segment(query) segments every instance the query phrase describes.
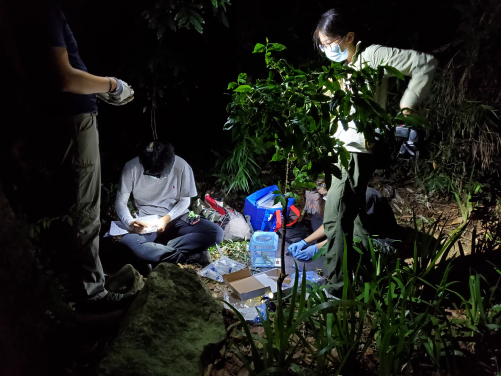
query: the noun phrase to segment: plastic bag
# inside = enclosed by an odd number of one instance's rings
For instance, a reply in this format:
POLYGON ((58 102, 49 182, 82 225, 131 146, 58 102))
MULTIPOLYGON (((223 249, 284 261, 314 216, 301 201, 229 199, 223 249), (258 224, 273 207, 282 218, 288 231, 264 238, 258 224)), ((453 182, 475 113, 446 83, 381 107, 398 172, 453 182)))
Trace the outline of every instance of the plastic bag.
MULTIPOLYGON (((309 282, 319 284, 324 284, 325 282, 325 278, 324 278, 313 271, 306 271, 306 281, 309 282)), ((303 276, 303 272, 299 272, 299 284, 301 283, 303 276)), ((292 279, 295 280, 295 274, 294 272, 291 276, 292 279)))
POLYGON ((205 204, 211 207, 211 209, 216 211, 221 215, 217 223, 224 231, 224 240, 233 240, 237 241, 250 239, 253 232, 252 226, 249 224, 247 219, 239 212, 227 205, 206 194, 205 199, 205 204))
POLYGON ((224 229, 224 240, 233 240, 237 241, 244 240, 249 240, 252 234, 249 226, 246 220, 241 216, 233 216, 232 214, 228 214, 230 218, 229 222, 226 225, 224 229))
MULTIPOLYGON (((208 265, 198 272, 199 275, 205 277, 215 280, 218 282, 224 282, 223 275, 238 271, 246 268, 247 266, 232 259, 226 256, 222 256, 222 257, 208 265)), ((222 255, 219 246, 216 245, 218 252, 222 255)))
POLYGON ((224 281, 223 276, 218 273, 217 273, 213 264, 209 264, 197 273, 201 276, 214 280, 218 282, 223 283, 224 281))
POLYGON ((261 321, 256 309, 258 309, 262 316, 265 321, 267 318, 266 302, 257 306, 249 307, 248 307, 237 309, 242 315, 245 320, 253 323, 256 325, 260 323, 261 323, 261 321))
POLYGON ((215 265, 215 269, 218 273, 222 275, 227 274, 241 270, 246 268, 247 266, 244 264, 238 262, 226 256, 223 256, 211 264, 215 265))

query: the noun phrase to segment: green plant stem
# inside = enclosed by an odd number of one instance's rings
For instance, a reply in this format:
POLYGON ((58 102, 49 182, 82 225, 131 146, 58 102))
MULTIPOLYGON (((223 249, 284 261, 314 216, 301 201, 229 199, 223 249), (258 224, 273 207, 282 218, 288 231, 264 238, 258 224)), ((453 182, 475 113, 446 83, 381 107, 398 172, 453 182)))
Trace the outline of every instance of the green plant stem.
POLYGON ((282 285, 281 285, 286 276, 285 267, 285 239, 286 235, 287 215, 287 210, 289 197, 285 197, 285 205, 283 209, 283 219, 284 217, 283 223, 282 230, 283 228, 282 234, 281 255, 281 274, 279 278, 280 284, 279 288, 281 288, 282 285))
MULTIPOLYGON (((287 222, 288 196, 284 192, 285 200, 285 204, 282 210, 283 219, 282 232, 281 255, 281 273, 277 282, 277 288, 280 292, 282 287, 284 280, 286 276, 285 267, 285 242, 287 222)), ((290 155, 288 155, 286 165, 286 173, 284 191, 287 190, 290 155)))

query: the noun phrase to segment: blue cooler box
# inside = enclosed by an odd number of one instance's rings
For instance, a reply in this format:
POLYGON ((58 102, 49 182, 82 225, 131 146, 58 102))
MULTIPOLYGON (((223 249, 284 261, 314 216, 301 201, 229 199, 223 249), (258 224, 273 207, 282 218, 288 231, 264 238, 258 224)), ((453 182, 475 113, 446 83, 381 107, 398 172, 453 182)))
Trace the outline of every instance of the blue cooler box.
MULTIPOLYGON (((255 231, 274 231, 276 224, 276 218, 274 217, 275 211, 281 209, 271 208, 267 209, 258 207, 258 201, 260 200, 271 192, 279 190, 278 186, 274 185, 269 187, 264 188, 246 197, 244 209, 244 215, 249 215, 251 218, 250 222, 255 231)), ((289 198, 288 203, 288 212, 289 214, 290 208, 294 203, 294 198, 289 198)))
POLYGON ((275 267, 276 252, 278 248, 278 235, 274 232, 256 231, 252 236, 250 242, 249 248, 252 267, 265 268, 275 267))

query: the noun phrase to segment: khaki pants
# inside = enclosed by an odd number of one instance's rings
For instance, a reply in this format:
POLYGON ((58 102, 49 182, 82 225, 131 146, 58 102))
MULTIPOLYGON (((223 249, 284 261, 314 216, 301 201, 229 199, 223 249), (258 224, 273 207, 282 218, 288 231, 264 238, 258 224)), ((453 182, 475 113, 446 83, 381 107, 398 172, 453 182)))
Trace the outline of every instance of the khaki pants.
POLYGON ((331 186, 328 192, 324 213, 324 223, 325 233, 328 239, 327 244, 327 251, 325 256, 327 276, 329 280, 327 287, 329 294, 343 288, 343 259, 345 238, 347 246, 347 262, 350 278, 355 266, 361 256, 353 248, 353 235, 357 236, 361 240, 363 248, 368 249, 368 239, 369 233, 367 223, 367 216, 365 208, 367 184, 374 171, 374 156, 370 154, 350 153, 351 157, 348 170, 341 168, 342 174, 341 180, 333 177, 331 186))
POLYGON ((104 293, 104 275, 99 255, 100 209, 101 177, 101 171, 96 114, 86 113, 62 119, 62 128, 67 144, 66 151, 63 158, 63 164, 70 166, 71 176, 68 182, 68 186, 62 188, 71 190, 73 199, 69 214, 73 221, 72 247, 76 273, 73 277, 78 278, 84 289, 88 298, 94 298, 104 293))

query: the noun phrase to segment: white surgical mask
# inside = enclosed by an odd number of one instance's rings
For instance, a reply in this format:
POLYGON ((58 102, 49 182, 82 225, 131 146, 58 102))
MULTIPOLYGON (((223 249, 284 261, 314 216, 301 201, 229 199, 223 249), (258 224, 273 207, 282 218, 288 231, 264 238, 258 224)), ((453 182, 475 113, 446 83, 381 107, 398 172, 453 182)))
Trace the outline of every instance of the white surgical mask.
POLYGON ((327 58, 333 61, 338 62, 342 62, 348 59, 348 49, 347 47, 344 51, 341 51, 340 44, 345 39, 343 38, 340 43, 327 47, 320 46, 320 50, 324 52, 327 58))

